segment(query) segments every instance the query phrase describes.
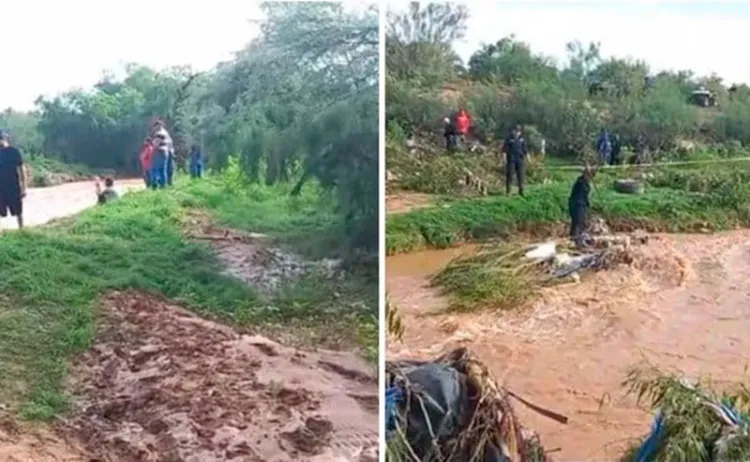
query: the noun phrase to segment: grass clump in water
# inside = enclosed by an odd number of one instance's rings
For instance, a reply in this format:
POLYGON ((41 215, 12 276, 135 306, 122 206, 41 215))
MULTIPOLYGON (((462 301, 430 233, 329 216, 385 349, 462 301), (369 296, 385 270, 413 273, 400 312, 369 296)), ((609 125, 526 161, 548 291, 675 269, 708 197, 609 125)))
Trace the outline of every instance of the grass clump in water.
POLYGON ((459 257, 450 262, 447 267, 432 278, 431 285, 440 287, 447 293, 453 296, 451 300, 450 309, 458 311, 479 310, 487 308, 500 309, 513 309, 519 307, 536 294, 541 283, 542 273, 539 262, 522 259, 528 248, 524 246, 505 244, 499 246, 487 247, 472 255, 459 257))
MULTIPOLYGON (((663 373, 653 368, 631 370, 624 384, 630 393, 634 394, 640 403, 644 403, 663 416, 663 434, 650 461, 657 462, 688 461, 695 462, 726 462, 750 459, 750 429, 747 417, 750 413, 750 390, 743 384, 730 391, 719 393, 712 391, 710 382, 700 381, 695 384, 690 384, 677 376, 663 373), (721 404, 739 413, 742 420, 739 426, 730 425, 718 410, 721 404)), ((622 462, 633 462, 641 443, 637 442, 622 458, 622 462)))

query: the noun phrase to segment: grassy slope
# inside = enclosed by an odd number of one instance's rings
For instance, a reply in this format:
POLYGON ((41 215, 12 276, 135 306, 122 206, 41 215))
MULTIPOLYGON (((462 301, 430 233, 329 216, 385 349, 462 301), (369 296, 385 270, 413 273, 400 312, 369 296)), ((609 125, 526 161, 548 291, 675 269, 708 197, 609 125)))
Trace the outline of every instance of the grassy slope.
POLYGON ((0 234, 0 291, 3 295, 0 305, 0 367, 4 372, 0 378, 0 402, 12 404, 27 418, 48 418, 63 410, 66 404, 61 385, 71 355, 86 348, 94 337, 97 297, 108 289, 135 288, 170 297, 199 312, 241 325, 295 322, 337 328, 338 335, 364 339, 368 351, 378 348, 373 324, 377 311, 377 286, 354 277, 349 281, 322 284, 318 281, 304 281, 282 291, 271 300, 265 300, 243 284, 220 275, 218 263, 203 244, 189 243, 183 238, 181 226, 190 209, 209 204, 214 206, 218 220, 249 229, 260 223, 272 223, 262 230, 291 236, 292 223, 306 230, 324 231, 329 213, 314 215, 309 211, 317 201, 310 194, 294 202, 279 190, 265 189, 266 199, 260 206, 254 196, 222 193, 222 183, 206 181, 199 184, 180 183, 174 190, 133 194, 105 207, 97 207, 52 226, 0 234), (349 293, 357 295, 359 311, 353 311, 349 293))

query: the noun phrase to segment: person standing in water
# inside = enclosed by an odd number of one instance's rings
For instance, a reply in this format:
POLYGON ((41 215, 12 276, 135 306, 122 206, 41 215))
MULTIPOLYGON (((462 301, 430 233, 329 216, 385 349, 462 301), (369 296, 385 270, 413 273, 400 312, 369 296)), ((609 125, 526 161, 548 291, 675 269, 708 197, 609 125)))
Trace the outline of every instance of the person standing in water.
POLYGON ((22 155, 20 150, 10 145, 10 137, 8 133, 4 131, 0 133, 0 217, 7 217, 9 214, 16 217, 19 229, 23 229, 23 199, 26 195, 27 178, 22 155))

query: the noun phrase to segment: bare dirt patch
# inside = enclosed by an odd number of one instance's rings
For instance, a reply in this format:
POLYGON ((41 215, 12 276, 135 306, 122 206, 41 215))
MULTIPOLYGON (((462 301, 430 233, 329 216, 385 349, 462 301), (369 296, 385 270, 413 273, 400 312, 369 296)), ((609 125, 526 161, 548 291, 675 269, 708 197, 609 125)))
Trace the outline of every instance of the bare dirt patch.
POLYGON ((74 408, 73 428, 90 452, 103 460, 134 461, 353 461, 376 460, 378 429, 378 409, 368 404, 377 399, 378 383, 367 365, 355 355, 328 351, 308 352, 288 348, 259 336, 240 335, 231 328, 202 319, 183 309, 140 293, 130 291, 112 294, 104 299, 103 321, 94 346, 76 364, 71 387, 78 395, 74 408))
POLYGON ((330 277, 334 277, 340 264, 340 260, 328 259, 314 261, 306 260, 295 254, 273 245, 273 240, 267 235, 252 233, 221 227, 211 224, 208 218, 196 215, 189 222, 190 238, 209 242, 225 270, 225 274, 236 278, 266 294, 271 293, 283 284, 310 272, 315 272, 330 277))
POLYGON ((388 214, 406 213, 413 210, 433 206, 435 200, 435 196, 427 194, 401 192, 399 193, 390 194, 386 196, 386 209, 388 214))

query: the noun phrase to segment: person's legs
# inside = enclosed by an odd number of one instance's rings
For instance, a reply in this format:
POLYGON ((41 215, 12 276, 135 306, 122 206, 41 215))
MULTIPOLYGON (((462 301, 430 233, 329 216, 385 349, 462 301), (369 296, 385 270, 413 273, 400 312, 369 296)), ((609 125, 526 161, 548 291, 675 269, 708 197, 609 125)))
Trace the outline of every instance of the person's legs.
POLYGON ((506 163, 506 167, 505 171, 506 175, 506 194, 509 195, 511 194, 511 191, 513 176, 514 169, 512 160, 508 159, 506 163))
POLYGON ((522 197, 524 195, 525 177, 525 162, 522 160, 518 160, 514 162, 514 169, 516 174, 519 192, 522 197))
POLYGON ((586 221, 587 209, 585 206, 577 204, 572 204, 571 211, 571 222, 570 237, 575 240, 576 244, 580 245, 582 242, 581 240, 586 228, 586 221))
POLYGON ((198 162, 196 165, 196 178, 202 178, 203 165, 202 162, 198 162))
POLYGON ((166 184, 171 186, 172 185, 174 170, 174 159, 172 155, 171 155, 167 158, 166 167, 166 184))
POLYGON ((152 188, 155 189, 159 188, 163 188, 165 184, 165 173, 166 165, 153 165, 151 172, 151 176, 152 188))
POLYGON ((16 217, 19 229, 23 229, 23 201, 20 192, 20 187, 16 194, 12 195, 15 197, 8 197, 7 207, 9 210, 11 215, 16 217))

